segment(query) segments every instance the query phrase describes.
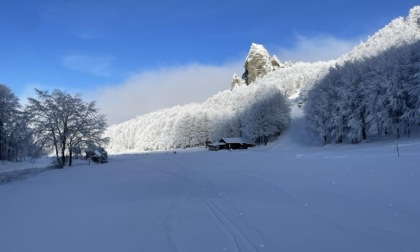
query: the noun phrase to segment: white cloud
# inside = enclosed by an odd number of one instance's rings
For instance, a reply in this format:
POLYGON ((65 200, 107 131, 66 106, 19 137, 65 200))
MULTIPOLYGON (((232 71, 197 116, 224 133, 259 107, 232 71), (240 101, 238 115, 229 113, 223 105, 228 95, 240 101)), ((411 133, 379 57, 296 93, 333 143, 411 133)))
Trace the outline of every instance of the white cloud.
POLYGON ((95 98, 102 113, 106 114, 110 125, 128 120, 140 115, 155 111, 161 109, 194 102, 202 102, 216 93, 230 88, 230 82, 234 73, 242 74, 243 70, 242 62, 240 63, 232 63, 221 66, 211 66, 195 64, 177 67, 167 68, 151 71, 147 71, 133 75, 121 85, 102 88, 94 92, 95 98))
POLYGON ((342 55, 349 52, 360 40, 356 39, 347 40, 339 39, 331 35, 320 35, 313 37, 306 37, 301 35, 297 35, 296 40, 293 46, 289 48, 281 47, 277 49, 274 53, 278 56, 280 60, 285 61, 294 61, 292 62, 300 61, 309 62, 322 61, 326 61, 336 59, 342 55))
POLYGON ((110 56, 95 56, 79 54, 74 54, 68 55, 62 57, 61 61, 64 66, 72 70, 86 73, 98 76, 105 77, 109 77, 111 74, 111 66, 114 58, 110 56))

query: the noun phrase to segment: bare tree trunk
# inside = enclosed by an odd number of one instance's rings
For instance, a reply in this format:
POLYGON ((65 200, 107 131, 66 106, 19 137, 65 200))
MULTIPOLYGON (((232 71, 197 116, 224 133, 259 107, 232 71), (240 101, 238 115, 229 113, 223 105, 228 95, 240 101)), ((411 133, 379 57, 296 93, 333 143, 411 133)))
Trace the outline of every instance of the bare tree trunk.
POLYGON ((53 134, 53 138, 55 150, 56 157, 57 161, 57 165, 61 166, 60 161, 59 154, 58 143, 56 139, 55 134, 53 134))
POLYGON ((62 141, 61 154, 61 159, 60 168, 64 168, 66 161, 65 152, 66 148, 65 145, 65 141, 62 141))
POLYGON ((72 156, 73 152, 71 144, 69 147, 69 167, 73 166, 72 165, 72 156))

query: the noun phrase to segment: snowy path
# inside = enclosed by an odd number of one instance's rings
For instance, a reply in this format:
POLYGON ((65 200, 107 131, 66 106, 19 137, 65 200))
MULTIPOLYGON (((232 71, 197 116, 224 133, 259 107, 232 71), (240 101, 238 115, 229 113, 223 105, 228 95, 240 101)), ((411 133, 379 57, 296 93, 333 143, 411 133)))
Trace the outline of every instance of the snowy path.
POLYGON ((308 144, 306 135, 305 130, 305 124, 304 119, 303 108, 298 108, 297 104, 293 104, 291 114, 291 122, 289 128, 280 136, 279 141, 273 142, 274 143, 269 143, 268 147, 268 151, 273 152, 296 150, 298 149, 307 148, 308 144))

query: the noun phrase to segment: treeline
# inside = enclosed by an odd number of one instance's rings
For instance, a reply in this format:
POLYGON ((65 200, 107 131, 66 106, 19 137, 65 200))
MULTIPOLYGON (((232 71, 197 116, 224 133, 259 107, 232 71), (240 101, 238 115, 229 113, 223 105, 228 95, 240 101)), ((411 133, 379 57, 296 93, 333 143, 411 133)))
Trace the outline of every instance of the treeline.
POLYGON ((71 166, 73 154, 80 153, 82 148, 92 146, 99 146, 107 143, 108 139, 103 137, 102 135, 106 127, 106 121, 105 116, 100 114, 96 106, 95 102, 86 102, 82 100, 80 94, 72 95, 56 89, 52 92, 36 90, 37 98, 28 98, 28 104, 24 107, 20 104, 19 100, 6 85, 0 83, 0 160, 17 161, 21 158, 28 157, 34 157, 44 152, 56 154, 56 166, 62 168, 66 165, 71 166))
POLYGON ((22 156, 35 155, 33 145, 30 136, 29 130, 26 123, 27 119, 27 115, 24 112, 18 98, 14 94, 6 85, 0 84, 0 160, 17 161, 22 156))
POLYGON ((206 141, 217 141, 224 137, 243 137, 250 141, 260 142, 279 135, 286 129, 290 121, 290 109, 288 101, 277 87, 261 83, 253 83, 248 86, 239 86, 232 90, 221 92, 210 98, 202 104, 192 104, 170 108, 141 116, 137 118, 108 128, 106 134, 111 140, 107 147, 113 152, 121 152, 129 150, 162 150, 191 147, 204 145, 206 141))
POLYGON ((409 137, 412 127, 417 127, 420 122, 420 42, 402 43, 370 58, 360 58, 356 60, 348 60, 331 68, 328 74, 309 91, 308 98, 305 108, 307 128, 311 133, 326 143, 349 141, 355 142, 372 137, 383 137, 389 135, 399 138, 403 133, 409 137))

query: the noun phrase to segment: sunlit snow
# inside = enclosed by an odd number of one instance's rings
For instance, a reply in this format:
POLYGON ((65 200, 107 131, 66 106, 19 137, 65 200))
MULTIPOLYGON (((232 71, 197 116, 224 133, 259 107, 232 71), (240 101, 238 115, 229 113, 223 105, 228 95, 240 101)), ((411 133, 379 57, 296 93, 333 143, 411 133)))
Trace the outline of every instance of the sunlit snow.
POLYGON ((191 151, 161 152, 111 156, 109 164, 97 165, 80 165, 62 170, 52 170, 28 179, 0 185, 0 237, 1 251, 210 251, 372 251, 416 251, 420 246, 420 173, 420 140, 416 138, 405 138, 398 141, 401 157, 397 157, 396 144, 392 139, 355 145, 321 146, 309 146, 305 141, 301 109, 294 106, 291 129, 276 142, 246 150, 222 151, 211 152, 199 147, 191 151))

